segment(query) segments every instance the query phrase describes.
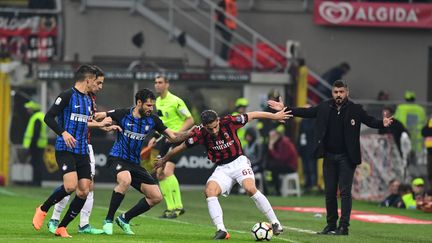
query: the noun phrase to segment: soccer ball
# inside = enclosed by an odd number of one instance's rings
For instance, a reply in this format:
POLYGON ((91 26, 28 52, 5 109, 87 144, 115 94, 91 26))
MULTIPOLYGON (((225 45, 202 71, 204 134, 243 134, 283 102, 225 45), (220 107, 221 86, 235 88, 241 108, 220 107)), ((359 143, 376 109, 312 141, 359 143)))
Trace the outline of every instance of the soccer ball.
POLYGON ((254 239, 254 240, 258 241, 262 241, 265 240, 270 241, 273 235, 272 226, 272 225, 266 222, 258 222, 252 227, 251 232, 254 239))

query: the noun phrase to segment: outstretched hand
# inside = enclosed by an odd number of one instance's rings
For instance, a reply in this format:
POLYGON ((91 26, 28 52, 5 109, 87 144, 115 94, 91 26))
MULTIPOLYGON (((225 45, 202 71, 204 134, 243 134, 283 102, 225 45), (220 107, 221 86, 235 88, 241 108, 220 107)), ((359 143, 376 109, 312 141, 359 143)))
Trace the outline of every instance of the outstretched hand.
POLYGON ((284 108, 276 113, 274 113, 275 117, 275 120, 277 120, 283 123, 285 123, 286 119, 287 120, 294 116, 290 113, 292 112, 291 110, 287 110, 286 111, 287 107, 284 107, 284 108))
POLYGON ((278 111, 282 111, 285 107, 283 102, 282 97, 279 97, 279 101, 269 100, 267 102, 268 106, 272 109, 278 111))
POLYGON ((393 122, 393 116, 389 117, 384 117, 383 119, 383 123, 384 127, 389 127, 393 122))

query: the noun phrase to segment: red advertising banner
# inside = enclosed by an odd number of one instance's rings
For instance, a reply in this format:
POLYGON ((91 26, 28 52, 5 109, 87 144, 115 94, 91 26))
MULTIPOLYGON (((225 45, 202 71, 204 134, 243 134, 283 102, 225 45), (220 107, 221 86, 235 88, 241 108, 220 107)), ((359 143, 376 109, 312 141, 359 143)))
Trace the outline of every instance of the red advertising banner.
POLYGON ((23 61, 35 61, 42 62, 54 59, 59 55, 57 40, 58 42, 58 16, 55 14, 38 14, 24 13, 16 14, 13 12, 0 12, 0 47, 2 52, 6 52, 16 59, 19 59, 23 61))
POLYGON ((391 3, 385 3, 353 2, 342 2, 315 0, 314 3, 314 23, 321 25, 344 26, 384 27, 422 28, 432 28, 432 4, 413 4, 391 3))

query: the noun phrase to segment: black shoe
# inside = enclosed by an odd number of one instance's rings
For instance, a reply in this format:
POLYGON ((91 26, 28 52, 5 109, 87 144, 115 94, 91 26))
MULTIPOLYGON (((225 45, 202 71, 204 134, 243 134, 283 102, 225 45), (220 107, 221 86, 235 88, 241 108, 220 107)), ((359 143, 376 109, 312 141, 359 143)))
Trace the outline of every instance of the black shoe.
POLYGON ((167 210, 165 210, 161 216, 158 218, 162 218, 171 219, 177 218, 177 213, 176 215, 175 211, 167 210))
POLYGON ((185 209, 183 208, 179 209, 174 209, 174 211, 177 215, 178 216, 183 215, 185 213, 185 209))
POLYGON ((217 240, 229 239, 230 238, 230 234, 228 232, 220 230, 218 230, 215 234, 214 238, 212 239, 217 240))
POLYGON ((317 233, 317 234, 326 235, 331 234, 335 234, 336 228, 336 226, 331 226, 327 225, 322 231, 318 232, 317 233))
POLYGON ((273 224, 272 225, 272 230, 274 235, 278 235, 282 233, 283 233, 283 228, 279 223, 275 223, 273 224))
POLYGON ((339 226, 337 230, 335 231, 334 235, 349 235, 349 232, 348 227, 339 226))

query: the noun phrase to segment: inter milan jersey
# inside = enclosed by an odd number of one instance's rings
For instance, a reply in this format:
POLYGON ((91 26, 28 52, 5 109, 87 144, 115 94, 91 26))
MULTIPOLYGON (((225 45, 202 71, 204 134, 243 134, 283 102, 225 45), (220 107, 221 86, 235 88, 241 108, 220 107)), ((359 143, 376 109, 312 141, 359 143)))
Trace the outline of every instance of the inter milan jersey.
MULTIPOLYGON (((92 101, 92 111, 94 115, 97 111, 96 100, 96 95, 93 93, 89 93, 89 95, 92 101)), ((88 142, 90 145, 90 129, 88 129, 88 142)), ((92 118, 90 118, 89 121, 92 121, 92 118)))
POLYGON ((243 155, 242 147, 236 132, 239 128, 243 127, 248 121, 248 117, 246 113, 234 116, 229 115, 220 119, 220 128, 219 132, 217 136, 213 136, 202 126, 193 129, 192 135, 185 141, 187 147, 191 147, 197 144, 201 144, 206 146, 208 158, 215 164, 223 164, 228 163, 234 160, 241 155, 243 155))
POLYGON ((111 117, 122 128, 122 132, 118 132, 116 140, 110 152, 110 155, 136 164, 140 164, 140 154, 141 150, 144 145, 144 141, 147 137, 154 130, 162 134, 167 129, 160 119, 153 114, 147 117, 137 118, 133 116, 133 108, 128 109, 120 109, 107 112, 107 115, 111 117))
POLYGON ((50 128, 58 135, 56 140, 55 149, 59 151, 67 151, 78 154, 88 154, 88 127, 87 122, 93 114, 93 103, 90 97, 74 88, 65 91, 58 96, 46 115, 45 121, 50 128), (76 144, 74 148, 68 148, 61 134, 66 131, 72 135, 76 140, 76 144), (55 117, 57 118, 57 122, 55 121, 55 117))

